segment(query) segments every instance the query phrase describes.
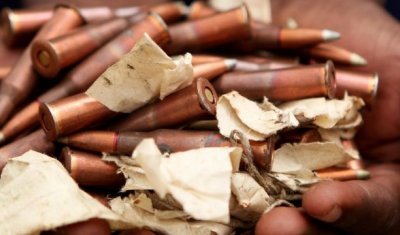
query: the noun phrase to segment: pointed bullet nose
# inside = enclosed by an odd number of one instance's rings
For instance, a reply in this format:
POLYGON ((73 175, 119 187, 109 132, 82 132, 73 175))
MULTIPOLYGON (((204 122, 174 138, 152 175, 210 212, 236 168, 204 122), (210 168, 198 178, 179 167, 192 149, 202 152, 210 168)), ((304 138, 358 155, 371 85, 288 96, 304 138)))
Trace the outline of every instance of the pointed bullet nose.
POLYGON ((361 66, 367 65, 367 60, 361 56, 355 53, 353 53, 350 58, 350 60, 351 64, 356 65, 363 65, 361 66))
POLYGON ((237 64, 237 60, 235 59, 225 59, 225 62, 226 66, 229 70, 233 69, 236 65, 237 64))
POLYGON ((338 32, 330 30, 324 29, 322 33, 323 34, 323 38, 326 42, 336 40, 340 38, 341 36, 342 35, 338 32))

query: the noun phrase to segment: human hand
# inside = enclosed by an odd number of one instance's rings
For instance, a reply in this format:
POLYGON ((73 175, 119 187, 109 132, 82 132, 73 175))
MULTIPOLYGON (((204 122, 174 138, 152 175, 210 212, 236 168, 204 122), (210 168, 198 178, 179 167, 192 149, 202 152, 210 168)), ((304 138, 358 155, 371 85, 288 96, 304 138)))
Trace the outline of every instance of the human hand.
POLYGON ((319 183, 305 194, 302 203, 302 209, 286 208, 277 208, 268 213, 261 218, 256 227, 256 234, 341 234, 345 231, 354 234, 394 234, 400 231, 400 165, 395 162, 400 160, 400 82, 400 78, 397 74, 397 68, 400 64, 400 30, 400 24, 393 18, 376 2, 368 0, 349 1, 331 0, 320 1, 308 0, 298 1, 279 0, 272 1, 274 22, 282 26, 288 17, 295 19, 301 26, 332 29, 341 33, 343 38, 334 43, 359 54, 368 60, 368 66, 356 69, 379 73, 380 80, 376 102, 372 110, 363 110, 363 116, 365 121, 356 138, 360 152, 364 158, 370 161, 368 168, 372 179, 365 181, 329 182, 319 183))

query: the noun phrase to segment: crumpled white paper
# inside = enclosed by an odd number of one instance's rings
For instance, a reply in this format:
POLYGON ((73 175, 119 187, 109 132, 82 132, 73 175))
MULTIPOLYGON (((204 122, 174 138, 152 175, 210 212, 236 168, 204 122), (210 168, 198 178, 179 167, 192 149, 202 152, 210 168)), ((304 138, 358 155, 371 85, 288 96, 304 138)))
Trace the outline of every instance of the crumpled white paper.
POLYGON ((218 126, 221 134, 228 137, 233 130, 237 130, 241 132, 250 140, 254 140, 258 141, 263 140, 269 136, 274 134, 279 130, 295 127, 299 125, 299 123, 292 113, 283 111, 277 108, 265 99, 263 103, 258 103, 250 100, 242 96, 236 91, 231 92, 223 95, 218 100, 216 115, 218 122, 218 126))
POLYGON ((299 172, 304 169, 312 170, 316 170, 325 168, 333 166, 347 162, 354 159, 342 147, 335 143, 331 142, 311 142, 313 143, 289 144, 285 144, 274 152, 274 159, 271 170, 273 172, 280 173, 284 173, 295 174, 299 172))
POLYGON ((312 98, 290 101, 281 104, 277 107, 285 111, 292 112, 296 116, 303 117, 307 119, 314 119, 313 124, 323 128, 328 129, 332 128, 336 126, 344 128, 354 127, 361 124, 362 120, 361 115, 358 111, 363 105, 363 101, 359 98, 346 95, 342 100, 336 99, 327 100, 326 98, 322 97, 316 98, 312 98))
POLYGON ((122 56, 118 62, 108 68, 92 85, 86 92, 87 95, 97 100, 111 110, 118 112, 129 113, 158 98, 162 99, 168 95, 191 84, 193 80, 193 68, 191 62, 192 55, 188 53, 174 62, 145 32, 140 39, 135 45, 130 52, 122 56))
POLYGON ((18 157, 11 159, 3 170, 0 181, 0 234, 38 234, 42 231, 54 229, 58 227, 94 218, 101 218, 111 220, 120 220, 119 216, 83 191, 78 186, 65 169, 60 162, 55 159, 31 150, 18 157))
POLYGON ((207 221, 188 221, 180 219, 165 219, 157 218, 149 201, 142 196, 138 197, 126 197, 122 199, 120 197, 113 199, 110 203, 111 209, 124 218, 124 221, 111 221, 111 229, 120 230, 136 228, 150 228, 154 231, 164 234, 169 234, 173 235, 178 234, 203 235, 227 235, 232 234, 233 228, 223 224, 207 221))
POLYGON ((232 175, 232 184, 231 182, 232 193, 234 196, 231 201, 230 211, 231 215, 243 221, 249 221, 258 220, 265 210, 269 208, 271 203, 274 201, 256 181, 246 172, 237 172, 232 175))
POLYGON ((143 169, 149 182, 157 193, 162 199, 168 192, 183 206, 183 210, 195 219, 212 221, 225 223, 229 223, 229 200, 231 193, 230 186, 232 173, 238 170, 242 153, 242 149, 237 147, 203 148, 180 152, 173 153, 167 157, 160 152, 153 139, 144 139, 135 149, 132 156, 143 169))

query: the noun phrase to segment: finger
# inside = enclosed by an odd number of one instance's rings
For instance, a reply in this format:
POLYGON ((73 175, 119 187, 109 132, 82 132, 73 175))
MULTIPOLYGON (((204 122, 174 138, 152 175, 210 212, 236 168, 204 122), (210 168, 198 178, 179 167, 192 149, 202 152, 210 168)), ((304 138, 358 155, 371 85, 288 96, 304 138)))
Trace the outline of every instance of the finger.
POLYGON ((107 221, 103 219, 95 218, 88 220, 60 227, 53 231, 47 231, 41 234, 52 235, 109 235, 111 234, 111 230, 109 225, 107 221))
POLYGON ((263 235, 296 234, 328 234, 341 234, 336 230, 317 221, 311 218, 302 210, 297 208, 281 207, 277 207, 262 216, 256 225, 255 230, 255 235, 263 235))
POLYGON ((304 195, 302 203, 302 207, 310 216, 344 230, 356 234, 391 234, 399 231, 399 219, 400 183, 399 168, 388 165, 383 165, 371 169, 371 180, 363 181, 333 182, 325 182, 317 184, 304 195))
POLYGON ((123 232, 119 234, 122 235, 154 235, 156 234, 148 230, 142 229, 131 229, 129 230, 123 231, 123 232))

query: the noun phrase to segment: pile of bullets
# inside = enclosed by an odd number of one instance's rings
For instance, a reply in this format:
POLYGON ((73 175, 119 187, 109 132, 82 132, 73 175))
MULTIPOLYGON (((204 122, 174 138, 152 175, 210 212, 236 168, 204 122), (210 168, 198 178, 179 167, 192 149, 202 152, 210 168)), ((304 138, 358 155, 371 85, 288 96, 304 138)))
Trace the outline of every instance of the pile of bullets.
MULTIPOLYGON (((52 10, 20 10, 2 9, 1 23, 4 45, 10 48, 25 45, 15 64, 0 67, 1 86, 0 91, 0 173, 9 159, 19 156, 31 149, 58 158, 76 182, 84 189, 117 189, 123 185, 125 180, 122 174, 117 174, 117 165, 101 160, 102 152, 129 156, 143 138, 153 138, 163 152, 174 152, 213 146, 232 146, 230 141, 219 133, 214 124, 218 97, 234 90, 249 99, 259 101, 266 97, 274 103, 313 97, 342 98, 345 92, 363 99, 368 109, 373 107, 378 84, 378 74, 355 72, 344 69, 350 66, 362 66, 367 62, 360 56, 346 49, 327 43, 339 39, 340 33, 329 30, 302 28, 284 28, 253 20, 245 5, 223 12, 215 10, 202 1, 195 1, 189 7, 180 2, 170 2, 152 7, 135 6, 113 9, 106 7, 81 8, 58 3, 52 10), (170 57, 190 52, 193 57, 194 81, 192 85, 129 114, 114 112, 84 93, 103 72, 131 50, 143 33, 147 33, 170 57), (212 125, 201 125, 203 121, 212 125)), ((323 140, 315 128, 306 125, 296 129, 278 133, 274 141, 250 141, 254 164, 261 169, 267 170, 272 160, 273 149, 282 143, 305 143, 323 140)), ((338 180, 359 179, 360 161, 353 166, 343 169, 327 169, 318 173, 320 177, 338 180)), ((352 149, 357 149, 352 140, 343 140, 343 145, 352 149)))

